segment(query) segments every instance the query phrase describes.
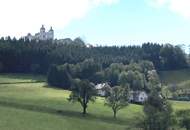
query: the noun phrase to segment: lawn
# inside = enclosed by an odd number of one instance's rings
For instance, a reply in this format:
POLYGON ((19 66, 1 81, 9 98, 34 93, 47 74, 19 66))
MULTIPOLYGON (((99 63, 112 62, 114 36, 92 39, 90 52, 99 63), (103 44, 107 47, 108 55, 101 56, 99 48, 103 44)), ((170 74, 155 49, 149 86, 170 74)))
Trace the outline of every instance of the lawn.
MULTIPOLYGON (((111 109, 104 105, 104 99, 99 97, 97 99, 95 103, 90 103, 87 110, 88 114, 85 118, 81 114, 81 108, 80 104, 76 103, 71 103, 66 100, 71 92, 54 88, 47 87, 45 82, 36 83, 32 82, 28 83, 18 83, 26 80, 33 81, 35 76, 30 75, 18 75, 18 79, 16 75, 13 76, 9 74, 4 74, 0 76, 0 79, 7 78, 7 81, 11 82, 11 84, 0 84, 0 129, 5 130, 54 130, 52 129, 61 130, 124 130, 130 127, 134 128, 136 122, 142 113, 142 106, 138 105, 131 104, 126 108, 118 112, 118 119, 113 119, 113 115, 111 109)), ((190 104, 187 102, 172 102, 175 110, 184 109, 190 109, 190 104)), ((36 80, 40 79, 35 75, 36 80)))
POLYGON ((108 123, 103 121, 98 121, 90 120, 87 118, 71 116, 67 116, 55 114, 46 113, 31 111, 19 109, 8 107, 4 107, 0 106, 0 119, 1 117, 0 124, 0 129, 3 130, 89 130, 89 128, 92 130, 97 130, 101 129, 106 130, 122 130, 126 127, 124 125, 120 125, 112 123, 108 123))
POLYGON ((5 83, 15 83, 28 82, 26 83, 35 82, 42 82, 46 80, 45 78, 46 77, 42 75, 38 75, 24 74, 0 74, 0 84, 5 83))
POLYGON ((1 75, 1 79, 6 78, 12 84, 0 84, 0 129, 7 130, 17 129, 22 130, 29 129, 38 129, 42 130, 55 129, 68 130, 66 129, 79 130, 83 130, 87 129, 96 130, 100 129, 119 130, 123 130, 129 127, 133 127, 132 125, 136 119, 142 112, 142 107, 138 105, 130 105, 125 109, 121 110, 118 114, 118 120, 113 119, 112 113, 111 109, 104 105, 104 99, 99 97, 97 99, 95 103, 90 103, 87 110, 88 114, 85 118, 81 114, 81 108, 80 104, 76 103, 71 103, 66 100, 71 92, 54 88, 48 88, 45 82, 39 83, 16 83, 31 79, 28 76, 22 80, 22 76, 17 79, 15 74, 13 79, 12 76, 6 75, 5 78, 1 75), (34 125, 35 127, 27 128, 34 125))
POLYGON ((175 111, 177 110, 181 110, 190 109, 190 100, 189 102, 183 101, 173 101, 171 102, 173 107, 175 111))

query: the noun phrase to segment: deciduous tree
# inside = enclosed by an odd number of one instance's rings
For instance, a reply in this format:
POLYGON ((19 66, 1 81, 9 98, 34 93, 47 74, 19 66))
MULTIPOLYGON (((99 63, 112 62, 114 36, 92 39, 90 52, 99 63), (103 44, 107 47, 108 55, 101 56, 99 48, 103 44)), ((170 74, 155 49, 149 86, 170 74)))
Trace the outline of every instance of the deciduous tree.
POLYGON ((116 115, 119 110, 127 106, 128 106, 129 96, 129 88, 128 86, 122 87, 120 86, 116 86, 110 89, 109 90, 109 94, 106 98, 106 100, 105 105, 106 105, 112 108, 113 112, 114 118, 116 118, 116 115))
POLYGON ((68 100, 73 102, 77 102, 76 101, 80 103, 83 109, 83 112, 82 112, 84 116, 87 112, 86 111, 86 110, 88 106, 88 104, 90 101, 94 102, 95 100, 96 91, 94 85, 87 80, 74 79, 73 82, 73 84, 71 90, 72 91, 68 100))

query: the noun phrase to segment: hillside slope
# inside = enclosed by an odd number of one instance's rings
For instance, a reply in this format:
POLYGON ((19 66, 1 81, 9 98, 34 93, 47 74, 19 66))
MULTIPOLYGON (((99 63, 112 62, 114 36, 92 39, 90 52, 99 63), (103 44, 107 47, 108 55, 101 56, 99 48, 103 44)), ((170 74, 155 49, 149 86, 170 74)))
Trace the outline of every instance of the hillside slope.
POLYGON ((164 86, 163 92, 169 97, 167 98, 172 98, 176 100, 190 100, 189 93, 190 95, 190 69, 182 69, 184 70, 167 71, 165 71, 159 72, 159 75, 162 83, 165 87, 164 86))
POLYGON ((160 78, 162 83, 166 85, 169 84, 180 84, 184 82, 186 82, 190 80, 190 69, 183 69, 183 70, 167 71, 160 71, 159 74, 160 78))

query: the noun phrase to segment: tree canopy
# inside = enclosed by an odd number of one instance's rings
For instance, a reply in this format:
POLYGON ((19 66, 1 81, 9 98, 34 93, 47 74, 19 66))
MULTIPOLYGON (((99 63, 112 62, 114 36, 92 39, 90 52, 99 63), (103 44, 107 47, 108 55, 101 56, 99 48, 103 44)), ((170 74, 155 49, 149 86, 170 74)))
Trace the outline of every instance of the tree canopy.
POLYGON ((122 109, 128 105, 129 97, 129 87, 127 86, 123 87, 121 86, 116 86, 107 90, 110 91, 107 93, 109 93, 107 97, 106 98, 105 106, 106 105, 110 107, 111 107, 112 110, 114 114, 113 113, 115 119, 116 117, 116 115, 119 110, 122 109))
POLYGON ((83 115, 87 114, 86 113, 86 110, 88 106, 89 101, 90 101, 94 102, 95 100, 96 91, 94 85, 87 80, 74 79, 73 82, 72 88, 71 89, 72 91, 68 100, 73 102, 77 102, 76 101, 80 103, 83 109, 83 115))

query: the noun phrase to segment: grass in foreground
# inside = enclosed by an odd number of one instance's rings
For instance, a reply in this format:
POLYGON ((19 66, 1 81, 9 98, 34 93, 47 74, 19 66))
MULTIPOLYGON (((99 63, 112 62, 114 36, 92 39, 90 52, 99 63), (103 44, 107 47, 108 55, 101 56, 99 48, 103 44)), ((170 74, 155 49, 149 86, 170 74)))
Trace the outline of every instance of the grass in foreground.
MULTIPOLYGON (((80 104, 76 103, 74 104, 67 101, 70 92, 58 89, 45 87, 47 85, 44 83, 20 83, 14 84, 16 78, 17 81, 16 74, 14 79, 8 75, 7 78, 13 84, 0 84, 0 129, 5 130, 50 130, 54 129, 61 130, 97 130, 101 129, 108 130, 124 130, 129 127, 135 127, 133 126, 142 113, 142 106, 132 104, 123 110, 119 111, 117 120, 113 119, 113 114, 110 108, 104 106, 104 99, 99 97, 95 103, 90 103, 87 110, 88 114, 85 118, 81 114, 81 108, 80 104)), ((187 108, 190 109, 190 106, 188 102, 171 102, 176 110, 187 108)), ((22 81, 22 77, 17 79, 22 81)))
MULTIPOLYGON (((76 103, 74 104, 67 101, 70 92, 58 89, 45 87, 47 85, 44 83, 15 83, 22 80, 21 78, 13 78, 8 76, 4 76, 13 84, 0 84, 0 129, 7 130, 26 130, 24 129, 31 130, 38 129, 43 130, 56 129, 65 130, 70 129, 75 130, 83 130, 87 129, 94 130, 100 129, 119 130, 123 130, 127 128, 127 127, 131 127, 134 122, 141 112, 141 106, 137 105, 131 105, 125 109, 121 110, 118 114, 118 120, 113 119, 112 110, 104 105, 104 99, 99 97, 95 103, 90 103, 87 110, 89 114, 85 117, 82 117, 81 112, 81 108, 80 104, 76 103)), ((24 77, 23 81, 25 81, 24 77)), ((0 77, 5 78, 1 76, 0 77)))
POLYGON ((82 118, 71 117, 46 113, 37 112, 25 110, 18 109, 7 107, 1 107, 0 105, 0 113, 1 117, 0 124, 0 129, 5 130, 89 130, 89 128, 92 130, 96 130, 100 129, 107 130, 121 130, 125 129, 125 126, 114 124, 103 122, 97 122, 92 120, 84 119, 86 118, 80 119, 82 118))

